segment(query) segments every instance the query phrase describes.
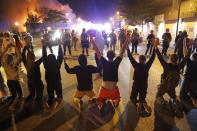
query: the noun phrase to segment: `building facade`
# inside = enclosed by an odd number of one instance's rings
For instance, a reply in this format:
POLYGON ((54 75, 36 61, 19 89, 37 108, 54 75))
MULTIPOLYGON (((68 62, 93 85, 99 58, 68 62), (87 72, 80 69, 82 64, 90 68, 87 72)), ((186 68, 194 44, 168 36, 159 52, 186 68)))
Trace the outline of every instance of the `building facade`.
MULTIPOLYGON (((195 38, 197 34, 197 0, 182 0, 180 10, 180 17, 178 27, 178 31, 182 31, 186 30, 188 33, 189 38, 195 38)), ((161 37, 161 36, 165 31, 166 28, 169 28, 172 35, 173 39, 175 39, 177 30, 178 13, 179 5, 179 0, 172 0, 171 6, 161 11, 161 16, 162 14, 164 18, 163 19, 158 26, 158 36, 161 37)))

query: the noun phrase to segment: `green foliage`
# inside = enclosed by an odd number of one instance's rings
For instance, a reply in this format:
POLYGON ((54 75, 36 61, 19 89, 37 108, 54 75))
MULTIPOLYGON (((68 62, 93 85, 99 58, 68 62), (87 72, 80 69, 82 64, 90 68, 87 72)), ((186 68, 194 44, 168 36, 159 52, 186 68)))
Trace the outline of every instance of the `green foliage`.
POLYGON ((120 8, 122 15, 126 17, 131 21, 133 21, 130 23, 134 25, 138 24, 141 24, 143 20, 144 21, 152 21, 154 19, 155 9, 153 5, 153 0, 121 0, 120 3, 120 8))

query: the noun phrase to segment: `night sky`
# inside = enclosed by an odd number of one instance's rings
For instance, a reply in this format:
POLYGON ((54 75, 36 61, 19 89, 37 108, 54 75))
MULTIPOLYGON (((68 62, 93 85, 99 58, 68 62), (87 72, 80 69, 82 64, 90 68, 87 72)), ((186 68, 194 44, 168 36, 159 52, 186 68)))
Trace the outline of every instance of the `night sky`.
POLYGON ((111 16, 115 13, 117 8, 118 8, 118 0, 57 0, 63 4, 69 4, 73 11, 77 16, 89 21, 98 22, 96 23, 108 21, 111 16))

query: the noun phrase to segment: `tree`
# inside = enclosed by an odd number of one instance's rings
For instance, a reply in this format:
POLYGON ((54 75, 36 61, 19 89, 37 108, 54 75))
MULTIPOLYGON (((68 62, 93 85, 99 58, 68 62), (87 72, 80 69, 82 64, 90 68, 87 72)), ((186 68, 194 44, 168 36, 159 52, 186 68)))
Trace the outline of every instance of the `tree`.
POLYGON ((39 23, 39 22, 41 19, 38 15, 30 14, 28 14, 28 17, 25 23, 25 26, 29 24, 32 24, 39 23))
POLYGON ((155 10, 153 2, 153 0, 124 0, 120 1, 120 10, 123 16, 127 17, 130 22, 130 24, 134 25, 141 24, 143 25, 143 22, 146 21, 152 21, 154 19, 155 13, 154 14, 155 10))
MULTIPOLYGON (((31 13, 28 12, 28 15, 27 19, 24 25, 29 32, 32 33, 32 29, 36 29, 38 24, 39 23, 41 19, 40 16, 39 16, 35 14, 35 15, 31 13)), ((28 9, 26 10, 28 11, 28 9)))
POLYGON ((37 12, 41 15, 41 19, 42 18, 44 23, 51 23, 49 24, 53 23, 57 23, 61 21, 67 22, 67 18, 66 20, 64 13, 60 11, 47 8, 48 7, 41 7, 38 9, 36 9, 36 13, 37 12))

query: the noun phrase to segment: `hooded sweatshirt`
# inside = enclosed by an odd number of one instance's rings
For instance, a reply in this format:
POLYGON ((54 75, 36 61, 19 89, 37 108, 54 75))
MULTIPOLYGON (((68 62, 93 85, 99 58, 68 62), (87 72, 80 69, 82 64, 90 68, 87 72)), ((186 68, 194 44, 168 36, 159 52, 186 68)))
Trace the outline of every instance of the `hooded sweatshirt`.
POLYGON ((50 81, 57 82, 61 80, 61 77, 60 70, 63 59, 63 51, 61 45, 59 45, 58 52, 58 54, 57 59, 56 59, 54 54, 51 54, 47 56, 47 53, 45 45, 43 48, 43 58, 44 56, 43 62, 45 70, 45 78, 47 82, 52 82, 50 81))

